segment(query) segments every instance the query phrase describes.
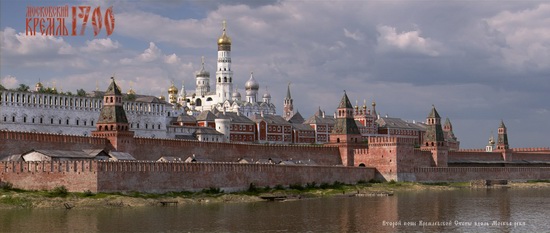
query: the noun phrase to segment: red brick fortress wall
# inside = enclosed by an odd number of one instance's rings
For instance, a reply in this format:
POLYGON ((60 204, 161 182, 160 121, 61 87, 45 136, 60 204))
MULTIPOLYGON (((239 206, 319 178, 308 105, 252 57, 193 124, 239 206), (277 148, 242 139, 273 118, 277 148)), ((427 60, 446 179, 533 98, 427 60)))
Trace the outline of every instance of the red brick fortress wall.
POLYGON ((505 180, 521 181, 534 180, 550 180, 550 167, 442 167, 423 167, 414 169, 414 179, 408 181, 427 182, 462 182, 476 180, 496 180, 500 179, 505 180))
POLYGON ((284 160, 306 160, 310 159, 321 165, 342 165, 339 155, 339 151, 337 147, 313 145, 274 145, 250 144, 205 142, 165 139, 139 138, 134 138, 134 148, 129 151, 137 160, 149 160, 156 161, 162 156, 172 156, 184 159, 194 154, 198 157, 207 158, 211 159, 215 162, 235 162, 240 158, 268 159, 269 158, 280 158, 284 160))
POLYGON ((254 164, 224 163, 185 163, 181 162, 171 163, 147 162, 98 162, 98 190, 105 192, 127 191, 131 190, 145 192, 161 192, 191 190, 200 190, 205 188, 214 187, 231 191, 248 189, 251 183, 259 187, 282 185, 305 184, 314 182, 318 184, 335 182, 354 183, 362 180, 367 181, 374 178, 374 168, 362 168, 338 166, 309 166, 254 164))
POLYGON ((11 161, 9 162, 0 162, 0 181, 12 183, 13 187, 28 190, 51 190, 59 186, 64 186, 70 191, 76 191, 80 192, 88 190, 93 192, 97 192, 97 175, 96 171, 97 162, 93 161, 49 161, 35 162, 11 161))
POLYGON ((0 159, 15 154, 21 154, 31 150, 32 149, 66 150, 98 149, 104 149, 108 144, 108 140, 104 138, 90 137, 86 136, 64 135, 45 133, 40 133, 5 131, 0 131, 0 159))
POLYGON ((54 161, 52 162, 0 162, 0 181, 12 183, 15 188, 31 190, 50 190, 63 185, 70 191, 82 192, 88 190, 95 192, 112 192, 125 191, 154 192, 159 193, 171 191, 194 191, 212 187, 221 188, 227 190, 246 190, 252 182, 258 187, 299 184, 303 185, 314 182, 318 184, 338 182, 349 183, 356 183, 360 181, 367 181, 374 178, 374 168, 364 168, 337 166, 312 166, 220 163, 146 162, 141 161, 125 162, 87 161, 54 161))

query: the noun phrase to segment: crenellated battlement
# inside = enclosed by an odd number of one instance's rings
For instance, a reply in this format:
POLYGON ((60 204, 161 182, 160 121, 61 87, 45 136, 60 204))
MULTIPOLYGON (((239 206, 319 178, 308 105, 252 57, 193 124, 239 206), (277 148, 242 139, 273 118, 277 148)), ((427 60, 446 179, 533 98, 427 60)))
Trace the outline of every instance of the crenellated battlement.
POLYGON ((372 137, 368 137, 368 145, 371 146, 394 146, 399 144, 400 145, 411 145, 411 146, 415 144, 415 138, 411 137, 396 137, 392 136, 392 137, 379 136, 376 136, 372 137))
POLYGON ((178 139, 167 139, 151 138, 135 137, 134 142, 138 145, 153 145, 160 146, 177 147, 186 146, 209 147, 216 147, 221 148, 234 147, 232 148, 238 147, 245 150, 248 149, 262 149, 269 150, 274 149, 282 151, 289 150, 305 149, 315 151, 333 151, 337 150, 337 145, 319 145, 297 144, 293 145, 281 144, 254 144, 246 143, 224 142, 215 142, 190 140, 178 139))
POLYGON ((476 149, 460 149, 456 152, 486 152, 486 150, 484 149, 480 149, 474 148, 476 149))
POLYGON ((72 135, 60 134, 47 133, 31 132, 26 132, 12 131, 0 130, 0 140, 13 140, 22 141, 45 142, 68 143, 83 143, 103 146, 107 144, 107 140, 104 138, 85 136, 72 135))
POLYGON ((244 190, 252 183, 258 186, 267 186, 315 183, 331 183, 336 182, 353 183, 374 178, 374 168, 363 168, 339 166, 318 166, 228 163, 196 163, 174 162, 128 161, 49 161, 47 162, 0 162, 0 180, 4 182, 10 182, 17 188, 36 190, 50 190, 63 184, 70 191, 114 192, 123 191, 160 192, 190 190, 188 191, 199 190, 210 187, 217 187, 230 190, 244 190))
POLYGON ((542 148, 512 148, 512 151, 515 152, 549 152, 550 154, 550 147, 544 147, 542 148))
POLYGON ((97 161, 83 160, 77 161, 32 161, 28 162, 24 161, 4 161, 0 162, 0 174, 7 173, 70 173, 93 172, 97 172, 97 161))

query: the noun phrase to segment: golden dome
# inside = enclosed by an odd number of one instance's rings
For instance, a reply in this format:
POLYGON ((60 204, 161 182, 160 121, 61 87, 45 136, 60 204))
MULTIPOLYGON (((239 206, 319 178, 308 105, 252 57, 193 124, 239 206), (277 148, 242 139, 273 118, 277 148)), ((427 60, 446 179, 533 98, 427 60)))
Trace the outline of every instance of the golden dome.
POLYGON ((169 87, 168 92, 170 94, 177 94, 178 90, 172 82, 172 85, 169 87))
POLYGON ((218 44, 231 44, 231 39, 226 34, 226 23, 227 22, 223 21, 223 32, 221 36, 220 36, 218 40, 218 44))
POLYGON ((159 99, 164 101, 165 99, 166 98, 162 95, 158 97, 160 98, 159 99))
POLYGON ((130 88, 127 93, 129 95, 134 95, 137 93, 131 88, 130 88))

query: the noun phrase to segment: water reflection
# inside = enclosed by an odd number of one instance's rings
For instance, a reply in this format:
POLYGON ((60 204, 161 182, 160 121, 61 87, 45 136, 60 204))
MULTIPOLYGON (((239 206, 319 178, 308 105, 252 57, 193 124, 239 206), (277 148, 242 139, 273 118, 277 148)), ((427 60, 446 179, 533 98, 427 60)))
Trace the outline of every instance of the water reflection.
POLYGON ((191 204, 174 207, 144 207, 136 208, 84 209, 63 210, 59 209, 24 209, 0 211, 0 232, 182 232, 200 232, 223 231, 227 232, 254 231, 270 232, 275 231, 300 232, 306 231, 321 232, 376 232, 427 231, 431 232, 450 231, 500 231, 504 232, 533 231, 542 231, 550 229, 550 224, 546 219, 547 211, 544 206, 550 202, 550 189, 468 189, 449 191, 415 191, 397 192, 395 196, 383 197, 326 198, 280 202, 267 202, 224 204, 191 204), (493 221, 509 223, 518 223, 525 222, 525 226, 494 225, 493 221), (421 224, 450 223, 450 226, 421 226, 421 224), (475 226, 480 225, 488 224, 490 226, 475 226))

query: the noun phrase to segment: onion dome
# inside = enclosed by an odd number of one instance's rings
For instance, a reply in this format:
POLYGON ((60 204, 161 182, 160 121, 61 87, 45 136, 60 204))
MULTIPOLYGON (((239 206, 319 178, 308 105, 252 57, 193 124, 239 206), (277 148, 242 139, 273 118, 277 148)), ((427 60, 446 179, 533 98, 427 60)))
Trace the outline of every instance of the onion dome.
POLYGON ((177 94, 178 92, 178 90, 173 83, 172 83, 168 90, 168 93, 171 94, 177 94))
POLYGON ((263 98, 269 98, 270 100, 271 96, 267 88, 267 85, 266 87, 266 91, 264 95, 263 94, 263 98))
POLYGON ((259 88, 259 84, 255 79, 253 76, 253 72, 251 72, 250 78, 245 84, 245 89, 248 90, 258 90, 259 88))
POLYGON ((131 88, 130 88, 127 93, 129 95, 134 95, 137 93, 131 88))
POLYGON ((35 88, 38 89, 42 89, 43 88, 43 84, 39 81, 40 82, 36 83, 35 88))
POLYGON ((210 73, 207 71, 206 70, 204 66, 204 55, 203 57, 202 55, 201 60, 202 65, 201 70, 197 71, 195 75, 197 76, 195 77, 210 77, 210 73))
POLYGON ((232 97, 235 98, 239 98, 240 100, 241 96, 240 92, 236 91, 234 93, 233 91, 232 97))
POLYGON ((161 95, 158 97, 159 99, 164 101, 165 99, 166 98, 162 95, 161 95))
POLYGON ((226 23, 227 22, 223 21, 223 32, 221 36, 219 37, 218 41, 218 45, 227 44, 225 45, 230 45, 231 43, 231 39, 226 34, 226 23))

